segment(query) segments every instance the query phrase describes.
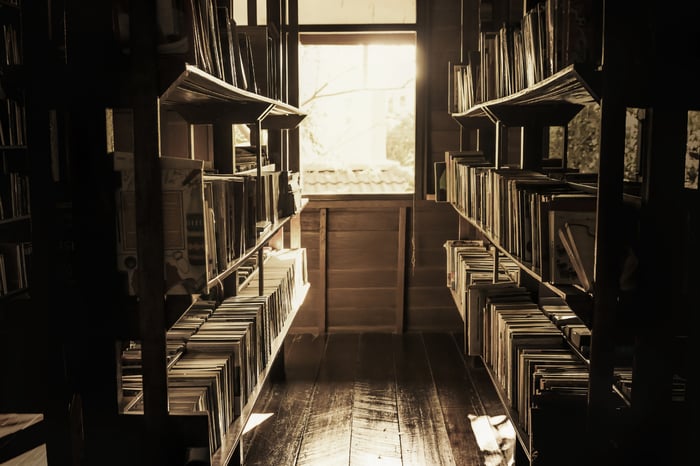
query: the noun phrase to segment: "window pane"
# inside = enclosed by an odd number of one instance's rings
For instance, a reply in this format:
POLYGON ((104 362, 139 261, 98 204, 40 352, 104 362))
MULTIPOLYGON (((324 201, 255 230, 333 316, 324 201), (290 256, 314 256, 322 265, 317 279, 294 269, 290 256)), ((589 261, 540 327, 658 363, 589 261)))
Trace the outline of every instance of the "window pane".
POLYGON ((298 7, 299 24, 411 24, 416 22, 416 0, 299 0, 298 7))
MULTIPOLYGON (((249 25, 248 18, 248 0, 233 0, 234 19, 237 25, 249 25)), ((267 24, 267 19, 266 0, 256 0, 256 12, 257 14, 256 25, 263 25, 267 24)))
POLYGON ((364 44, 326 45, 300 45, 300 107, 307 115, 300 126, 302 165, 305 194, 372 193, 412 193, 414 186, 415 134, 415 45, 364 44))

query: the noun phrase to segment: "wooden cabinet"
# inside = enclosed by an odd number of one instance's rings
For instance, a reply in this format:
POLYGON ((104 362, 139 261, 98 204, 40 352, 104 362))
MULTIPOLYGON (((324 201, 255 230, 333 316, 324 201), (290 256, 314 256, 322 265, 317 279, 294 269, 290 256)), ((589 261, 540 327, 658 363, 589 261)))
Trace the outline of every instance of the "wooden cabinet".
MULTIPOLYGON (((479 252, 491 258, 491 282, 514 282, 549 319, 541 327, 557 326, 563 338, 556 350, 569 349, 584 366, 585 379, 578 375, 580 364, 571 367, 570 386, 578 376, 578 398, 562 388, 559 398, 547 382, 516 378, 523 369, 512 339, 480 346, 481 356, 512 415, 519 442, 517 462, 560 465, 564 454, 567 464, 597 464, 603 460, 636 465, 692 458, 681 413, 693 408, 694 377, 684 361, 694 353, 695 330, 682 325, 691 317, 686 309, 698 296, 682 283, 698 275, 686 267, 697 254, 692 238, 697 234, 697 191, 684 186, 689 111, 697 110, 698 91, 656 45, 669 44, 672 30, 689 40, 688 23, 676 13, 656 14, 658 2, 644 2, 635 11, 605 3, 549 0, 544 2, 464 1, 463 6, 482 18, 478 30, 464 28, 462 63, 454 65, 451 115, 462 127, 464 146, 446 154, 447 197, 459 213, 466 231, 475 231, 483 244, 479 252), (598 108, 595 169, 585 174, 573 168, 584 143, 566 138, 582 109, 598 108), (584 226, 594 240, 587 248, 591 259, 583 277, 559 269, 575 265, 566 250, 565 224, 584 226), (552 300, 567 308, 583 332, 576 332, 550 312, 552 300), (630 130, 626 128, 626 114, 645 115, 629 161, 630 130), (551 154, 552 128, 564 129, 563 151, 551 154), (639 178, 631 180, 623 170, 628 163, 637 163, 639 178), (655 435, 652 419, 663 419, 671 428, 655 435), (553 209, 554 197, 578 198, 563 204, 553 209), (659 240, 680 246, 663 253, 659 240), (525 389, 541 393, 518 398, 525 389), (566 216, 552 213, 567 210, 566 216), (662 445, 674 445, 670 452, 662 445)), ((467 352, 472 332, 487 332, 489 312, 503 323, 500 331, 515 333, 502 311, 469 308, 470 285, 448 276, 465 323, 467 352)), ((473 281, 485 258, 469 263, 464 259, 447 263, 455 278, 460 267, 473 281)), ((445 243, 453 257, 459 258, 463 241, 445 243)), ((685 57, 697 57, 699 50, 694 45, 685 57)))

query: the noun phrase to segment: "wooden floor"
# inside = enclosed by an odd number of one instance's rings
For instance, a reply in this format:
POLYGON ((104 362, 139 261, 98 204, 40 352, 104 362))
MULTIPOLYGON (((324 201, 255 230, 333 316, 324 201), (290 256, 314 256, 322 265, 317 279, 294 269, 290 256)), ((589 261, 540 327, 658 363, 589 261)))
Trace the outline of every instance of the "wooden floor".
POLYGON ((509 464, 515 441, 511 424, 506 419, 488 375, 477 361, 466 359, 461 350, 461 336, 444 333, 408 333, 403 335, 365 333, 361 334, 335 334, 326 336, 290 335, 285 343, 286 380, 271 383, 258 400, 242 443, 246 465, 304 466, 369 465, 437 466, 444 465, 467 466, 503 466, 509 464))

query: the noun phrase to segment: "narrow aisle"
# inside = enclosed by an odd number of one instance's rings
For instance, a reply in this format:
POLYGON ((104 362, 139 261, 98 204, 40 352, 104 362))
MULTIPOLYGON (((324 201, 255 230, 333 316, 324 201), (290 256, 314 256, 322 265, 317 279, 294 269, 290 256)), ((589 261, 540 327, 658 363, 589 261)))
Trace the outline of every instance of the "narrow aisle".
POLYGON ((446 333, 410 333, 402 334, 362 333, 319 336, 290 334, 286 343, 286 379, 267 387, 255 408, 252 420, 261 422, 246 433, 243 440, 246 453, 245 466, 358 466, 381 465, 414 466, 503 466, 507 463, 500 448, 508 449, 508 441, 499 440, 497 426, 502 410, 487 374, 478 365, 466 362, 454 335, 446 333))

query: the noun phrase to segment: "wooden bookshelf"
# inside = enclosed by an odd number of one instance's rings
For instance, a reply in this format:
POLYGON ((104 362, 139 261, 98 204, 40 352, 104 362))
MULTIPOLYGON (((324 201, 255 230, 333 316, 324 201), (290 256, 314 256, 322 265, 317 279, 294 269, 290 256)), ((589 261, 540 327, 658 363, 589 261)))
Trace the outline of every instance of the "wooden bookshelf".
POLYGON ((569 66, 535 84, 510 95, 474 105, 464 112, 452 114, 453 118, 461 124, 471 127, 475 124, 484 124, 485 119, 494 122, 500 122, 508 126, 520 126, 536 124, 546 122, 552 126, 565 125, 581 110, 582 106, 600 101, 596 89, 600 87, 600 78, 599 74, 585 67, 573 65, 569 66))
MULTIPOLYGON (((575 464, 596 464, 614 457, 619 461, 650 461, 647 453, 663 463, 665 455, 648 420, 655 417, 684 423, 672 413, 692 402, 686 397, 679 404, 670 379, 690 377, 688 369, 672 361, 690 356, 686 349, 670 350, 671 342, 695 333, 675 326, 670 321, 687 319, 686 304, 696 300, 696 294, 678 283, 698 274, 672 265, 693 262, 680 251, 696 251, 690 238, 697 230, 697 209, 691 208, 682 185, 684 153, 688 142, 684 129, 689 111, 697 108, 697 88, 689 84, 686 75, 669 63, 659 48, 647 48, 644 44, 653 37, 687 36, 688 24, 674 13, 656 14, 658 2, 645 0, 636 11, 602 2, 585 2, 592 15, 587 18, 595 27, 596 47, 585 51, 585 60, 565 64, 537 80, 509 93, 496 86, 495 98, 480 102, 478 93, 471 97, 475 104, 450 116, 461 126, 463 146, 458 151, 482 151, 495 170, 505 166, 545 172, 544 159, 548 157, 544 135, 547 128, 567 126, 587 106, 601 106, 598 164, 595 183, 569 182, 569 186, 596 197, 595 283, 590 291, 550 283, 493 231, 494 226, 469 216, 461 204, 452 201, 466 232, 473 232, 495 247, 497 253, 517 264, 533 292, 563 298, 591 331, 591 354, 582 354, 570 340, 566 342, 589 369, 585 428, 570 427, 587 451, 575 464), (625 161, 625 112, 630 108, 644 108, 651 127, 641 129, 644 135, 640 166, 641 183, 626 182, 622 168, 625 161), (631 395, 612 383, 619 356, 628 357, 628 344, 636 364, 631 369, 634 388, 631 395), (620 283, 628 278, 618 261, 631 256, 641 274, 630 290, 620 283), (685 245, 672 254, 661 254, 651 238, 662 238, 685 245), (663 279, 651 270, 665 270, 675 291, 662 291, 656 282, 663 279), (518 129, 518 158, 511 156, 515 144, 508 146, 511 128, 518 129), (670 315, 659 316, 651 307, 676 306, 670 315)), ((481 32, 492 38, 500 33, 517 34, 514 11, 525 17, 554 5, 554 0, 518 3, 464 0, 461 5, 478 15, 479 7, 488 4, 488 15, 481 18, 484 31, 463 30, 463 50, 474 50, 481 32)), ((515 59, 510 55, 498 75, 484 82, 502 84, 509 88, 532 56, 515 59)), ((680 463, 693 456, 683 444, 688 439, 683 427, 664 434, 664 444, 677 444, 673 455, 680 463)), ((528 458, 530 464, 551 464, 552 457, 528 458)), ((551 50, 545 47, 536 52, 551 58, 551 50)), ((522 440, 521 445, 527 457, 532 452, 522 440)), ((545 33, 558 30, 547 23, 545 33)), ((696 45, 691 52, 695 58, 699 51, 696 45)))
MULTIPOLYGON (((157 104, 161 111, 174 111, 184 119, 187 125, 204 124, 214 126, 213 139, 214 160, 213 167, 220 174, 251 177, 256 180, 254 196, 257 204, 267 201, 267 194, 263 191, 261 178, 269 170, 289 170, 285 164, 263 167, 262 132, 285 133, 295 130, 305 116, 299 109, 282 101, 240 88, 195 66, 185 57, 175 56, 157 60, 163 70, 156 101, 135 105, 134 112, 151 112, 157 104), (246 175, 232 171, 235 148, 231 145, 234 124, 250 125, 257 166, 246 175)), ((261 279, 258 292, 262 294, 266 266, 262 249, 274 244, 287 227, 298 226, 289 216, 270 223, 269 228, 255 235, 255 244, 245 244, 245 251, 203 283, 203 297, 219 302, 230 296, 237 295, 243 287, 251 287, 246 283, 239 283, 237 269, 257 254, 257 273, 261 279)), ((269 364, 262 369, 242 411, 229 427, 220 449, 209 452, 211 464, 237 464, 243 459, 236 457, 244 427, 265 381, 284 366, 282 350, 284 339, 301 301, 290 310, 272 344, 273 352, 265 358, 269 364)), ((159 328, 144 328, 140 330, 143 359, 143 400, 158 399, 157 404, 164 406, 168 397, 167 382, 159 372, 163 362, 148 354, 162 353, 164 341, 154 334, 159 328)), ((148 422, 183 423, 179 431, 189 432, 195 444, 204 437, 200 419, 180 416, 170 420, 158 407, 149 409, 146 402, 142 430, 148 436, 148 422)), ((161 194, 149 188, 143 195, 158 203, 161 194)), ((175 306, 185 309, 188 300, 176 300, 175 306)), ((150 170, 136 164, 134 168, 137 173, 150 170)), ((259 216, 257 207, 247 215, 259 216)), ((143 312, 154 312, 142 307, 140 311, 143 323, 143 312)), ((160 457, 166 457, 173 452, 162 451, 160 457)), ((308 289, 299 290, 302 299, 308 289)), ((148 289, 158 290, 154 283, 148 289)), ((154 294, 148 301, 159 299, 154 294)), ((135 140, 137 152, 139 139, 135 140)), ((135 133, 136 138, 142 137, 135 133)))
MULTIPOLYGON (((300 208, 291 216, 277 218, 237 257, 192 289, 192 294, 166 295, 164 283, 165 252, 164 205, 162 164, 173 155, 160 153, 168 131, 183 132, 167 140, 183 161, 198 164, 199 186, 204 191, 206 174, 214 173, 255 179, 251 202, 266 199, 259 183, 270 165, 275 172, 289 171, 298 163, 287 144, 272 145, 294 133, 305 115, 277 91, 274 98, 239 87, 195 65, 194 57, 156 37, 164 19, 178 20, 180 38, 195 50, 191 3, 129 2, 96 2, 55 6, 31 1, 25 19, 34 40, 24 43, 31 55, 26 67, 1 65, 2 85, 28 83, 28 127, 33 136, 28 147, 19 142, 0 146, 3 167, 31 168, 32 200, 39 203, 35 213, 0 219, 0 238, 37 239, 37 287, 29 287, 36 324, 37 348, 43 369, 25 383, 36 381, 38 411, 48 413, 44 424, 50 464, 90 463, 115 464, 127 457, 141 464, 164 465, 184 464, 180 440, 206 441, 208 435, 207 414, 171 415, 169 411, 167 342, 164 337, 172 324, 197 300, 222 300, 250 286, 250 281, 239 284, 237 271, 246 260, 258 256, 258 276, 265 276, 264 249, 279 248, 288 232, 298 236, 300 208), (133 176, 135 258, 137 294, 130 294, 118 260, 119 191, 124 182, 121 176, 133 176), (138 400, 122 399, 121 350, 134 340, 142 346, 143 391, 138 400), (234 138, 233 124, 248 125, 255 150, 255 169, 244 175, 236 174, 234 138), (194 149, 195 125, 212 125, 207 143, 213 154, 206 162, 194 149), (71 304, 71 319, 52 311, 55 303, 69 301, 71 296, 81 298, 71 304), (114 169, 114 154, 130 154, 129 174, 114 169), (141 415, 122 414, 120 409, 137 401, 145 406, 141 415), (90 432, 73 451, 77 418, 84 432, 90 432), (263 155, 263 131, 267 132, 270 161, 263 155), (169 127, 167 117, 176 113, 181 118, 169 127), (122 125, 115 131, 113 115, 118 114, 122 125)), ((257 386, 252 393, 242 417, 236 419, 221 451, 211 452, 213 464, 233 464, 243 428, 261 388, 257 386)), ((281 326, 259 385, 284 367, 283 342, 300 302, 296 303, 281 326)), ((0 0, 3 16, 20 18, 20 2, 0 0)), ((197 5, 232 7, 233 1, 205 0, 197 5)), ((0 297, 4 314, 7 302, 27 301, 14 295, 0 297)), ((277 80, 286 77, 285 70, 275 70, 277 80)), ((282 8, 282 2, 270 0, 270 7, 282 8)), ((270 82, 286 90, 287 82, 270 82)), ((300 293, 300 301, 308 290, 308 283, 300 293)))

